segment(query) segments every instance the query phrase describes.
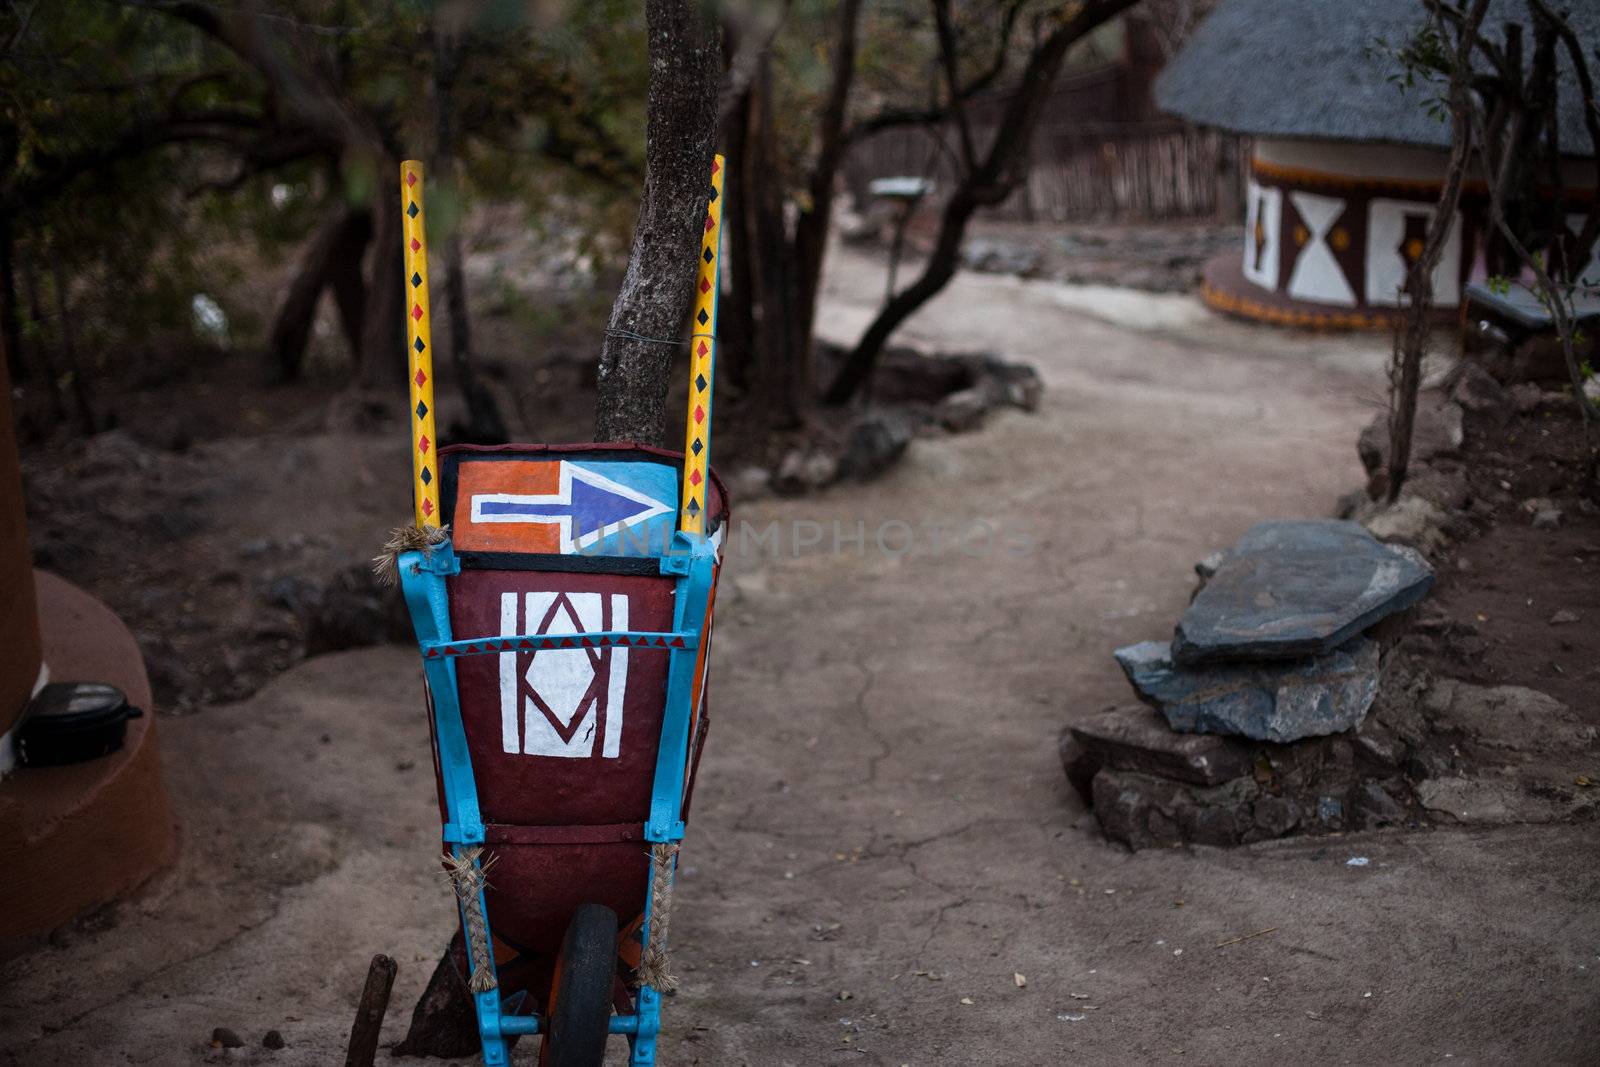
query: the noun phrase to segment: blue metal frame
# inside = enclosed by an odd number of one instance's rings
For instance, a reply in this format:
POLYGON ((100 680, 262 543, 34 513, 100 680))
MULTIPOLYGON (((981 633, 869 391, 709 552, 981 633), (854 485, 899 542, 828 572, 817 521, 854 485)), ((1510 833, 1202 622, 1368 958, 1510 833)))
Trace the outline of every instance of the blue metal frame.
MULTIPOLYGON (((660 575, 674 577, 674 614, 672 631, 609 631, 603 634, 541 635, 455 639, 451 633, 446 578, 460 573, 460 563, 448 540, 428 553, 406 552, 398 559, 402 590, 418 638, 430 700, 446 809, 443 842, 452 855, 484 843, 485 834, 459 700, 455 658, 503 651, 509 643, 533 642, 536 647, 563 647, 564 641, 619 644, 663 649, 669 656, 666 702, 644 839, 651 843, 672 843, 683 838, 682 804, 685 792, 695 670, 713 584, 717 547, 708 537, 677 531, 670 550, 656 557, 660 575)), ((503 1067, 510 1062, 506 1037, 540 1033, 539 1014, 514 1014, 520 1004, 502 1003, 498 988, 474 996, 485 1065, 503 1067)), ((660 1030, 661 996, 657 989, 640 985, 633 1014, 611 1016, 608 1032, 629 1037, 631 1067, 651 1067, 655 1061, 656 1040, 660 1030)), ((647 874, 641 943, 649 945, 651 896, 647 874)), ((479 895, 486 919, 489 911, 479 895)))

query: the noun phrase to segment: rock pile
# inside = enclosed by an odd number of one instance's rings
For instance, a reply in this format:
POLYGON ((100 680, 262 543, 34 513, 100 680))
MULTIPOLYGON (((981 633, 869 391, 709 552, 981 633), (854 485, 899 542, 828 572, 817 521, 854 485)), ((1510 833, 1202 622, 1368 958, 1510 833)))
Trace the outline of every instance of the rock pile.
MULTIPOLYGON (((1488 467, 1527 472, 1515 454, 1518 437, 1549 438, 1552 413, 1571 412, 1574 406, 1564 364, 1551 338, 1535 335, 1513 344, 1491 325, 1473 321, 1463 335, 1466 357, 1425 378, 1419 397, 1408 473, 1398 500, 1388 501, 1389 430, 1387 412, 1378 412, 1361 433, 1356 447, 1369 481, 1341 499, 1338 516, 1359 521, 1380 541, 1411 545, 1433 560, 1445 554, 1451 544, 1470 540, 1495 520, 1495 513, 1529 489, 1520 478, 1485 479, 1481 475, 1488 467)), ((1560 525, 1562 502, 1535 496, 1519 501, 1530 523, 1541 529, 1560 525)), ((1546 455, 1536 465, 1544 474, 1546 455)), ((1549 457, 1561 454, 1551 447, 1549 457)))
POLYGON ((1060 751, 1070 780, 1090 804, 1107 835, 1135 847, 1186 842, 1228 845, 1306 831, 1401 823, 1417 801, 1404 776, 1409 749, 1366 718, 1380 690, 1381 623, 1416 605, 1432 585, 1432 571, 1416 550, 1382 544, 1353 521, 1311 520, 1259 523, 1219 560, 1202 561, 1203 586, 1183 615, 1171 643, 1148 641, 1116 650, 1116 659, 1145 705, 1115 709, 1064 732, 1060 751))
MULTIPOLYGON (((900 345, 884 350, 872 377, 871 405, 834 427, 816 425, 778 454, 772 467, 749 465, 732 470, 730 480, 740 501, 773 492, 789 496, 815 491, 842 480, 870 481, 888 470, 904 456, 914 438, 971 432, 981 427, 991 414, 999 409, 1036 410, 1042 397, 1043 383, 1033 366, 1008 361, 990 352, 924 352, 900 345)), ((814 347, 825 378, 845 358, 844 350, 819 340, 814 347)))

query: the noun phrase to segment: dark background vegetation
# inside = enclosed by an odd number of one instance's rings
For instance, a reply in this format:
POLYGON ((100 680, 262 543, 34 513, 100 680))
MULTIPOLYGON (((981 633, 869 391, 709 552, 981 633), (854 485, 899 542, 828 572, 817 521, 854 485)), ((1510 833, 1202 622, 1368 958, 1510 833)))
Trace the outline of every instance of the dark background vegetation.
MULTIPOLYGON (((646 170, 646 106, 653 92, 645 21, 675 11, 716 50, 714 135, 730 166, 721 380, 735 442, 803 429, 816 405, 856 399, 890 332, 957 270, 962 233, 979 213, 1032 214, 1018 190, 1027 176, 1035 134, 1051 153, 1151 124, 1148 76, 1206 5, 1169 0, 1136 19, 1118 20, 1130 0, 1055 3, 1021 0, 770 1, 728 5, 418 0, 304 0, 267 4, 175 0, 19 0, 0 9, 0 322, 26 444, 121 427, 162 448, 241 429, 295 431, 326 417, 397 421, 404 366, 394 176, 400 158, 425 159, 442 381, 451 391, 449 439, 590 437, 589 397, 606 314, 623 276, 646 170), (927 257, 843 360, 812 345, 817 293, 830 225, 842 208, 867 209, 866 179, 901 172, 937 178, 936 191, 917 213, 927 257)), ((1167 209, 1210 215, 1211 202, 1167 209)))

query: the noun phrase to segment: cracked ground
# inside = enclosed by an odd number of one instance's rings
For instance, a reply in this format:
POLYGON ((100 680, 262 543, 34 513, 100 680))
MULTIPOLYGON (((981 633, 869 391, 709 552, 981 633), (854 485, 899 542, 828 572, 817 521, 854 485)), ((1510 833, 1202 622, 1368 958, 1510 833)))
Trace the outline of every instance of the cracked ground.
MULTIPOLYGON (((905 330, 905 339, 946 349, 987 348, 1038 366, 1047 388, 1037 414, 1002 414, 975 434, 916 442, 907 461, 880 481, 795 500, 738 501, 713 653, 711 731, 684 856, 672 935, 682 991, 666 1005, 663 1064, 1421 1064, 1591 1064, 1600 1041, 1600 900, 1594 827, 1556 825, 1355 834, 1256 846, 1129 853, 1106 842, 1064 779, 1054 745, 1062 725, 1130 698, 1109 652, 1121 643, 1166 636, 1192 588, 1191 565, 1264 517, 1328 515, 1335 496, 1362 481, 1353 440, 1382 397, 1383 338, 1322 338, 1246 327, 1209 317, 1189 300, 964 275, 905 330), (754 534, 778 523, 780 547, 739 539, 745 522, 754 534)), ((182 860, 138 898, 89 918, 8 967, 0 1002, 0 1064, 338 1063, 369 956, 386 951, 401 963, 384 1041, 396 1041, 454 920, 447 886, 433 862, 437 825, 414 653, 387 647, 318 658, 283 675, 252 699, 159 723, 169 782, 185 828, 182 860), (214 1026, 238 1031, 247 1047, 223 1053, 207 1045, 214 1026), (289 1046, 273 1053, 259 1043, 274 1028, 289 1046)), ((846 339, 863 326, 882 283, 878 264, 846 250, 832 260, 823 334, 846 339)))

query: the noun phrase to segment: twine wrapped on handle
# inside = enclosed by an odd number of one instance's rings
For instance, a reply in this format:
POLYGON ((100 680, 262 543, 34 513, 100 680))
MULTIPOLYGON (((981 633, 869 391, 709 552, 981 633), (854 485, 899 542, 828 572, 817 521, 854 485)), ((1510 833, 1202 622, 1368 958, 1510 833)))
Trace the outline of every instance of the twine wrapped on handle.
POLYGON ((472 965, 469 989, 475 994, 491 991, 497 987, 487 923, 482 904, 482 892, 486 885, 487 865, 478 864, 484 848, 480 846, 471 846, 461 850, 459 855, 446 854, 445 863, 455 891, 464 911, 468 948, 472 965))
POLYGON ((676 991, 678 982, 670 970, 667 944, 671 914, 674 880, 673 875, 679 846, 674 843, 658 843, 652 846, 652 883, 648 942, 642 954, 637 972, 638 981, 668 996, 676 991))
POLYGON ((395 528, 383 546, 383 551, 372 559, 372 569, 382 586, 394 586, 398 580, 398 556, 407 551, 422 551, 425 556, 431 554, 432 549, 447 540, 449 527, 405 525, 395 528))

